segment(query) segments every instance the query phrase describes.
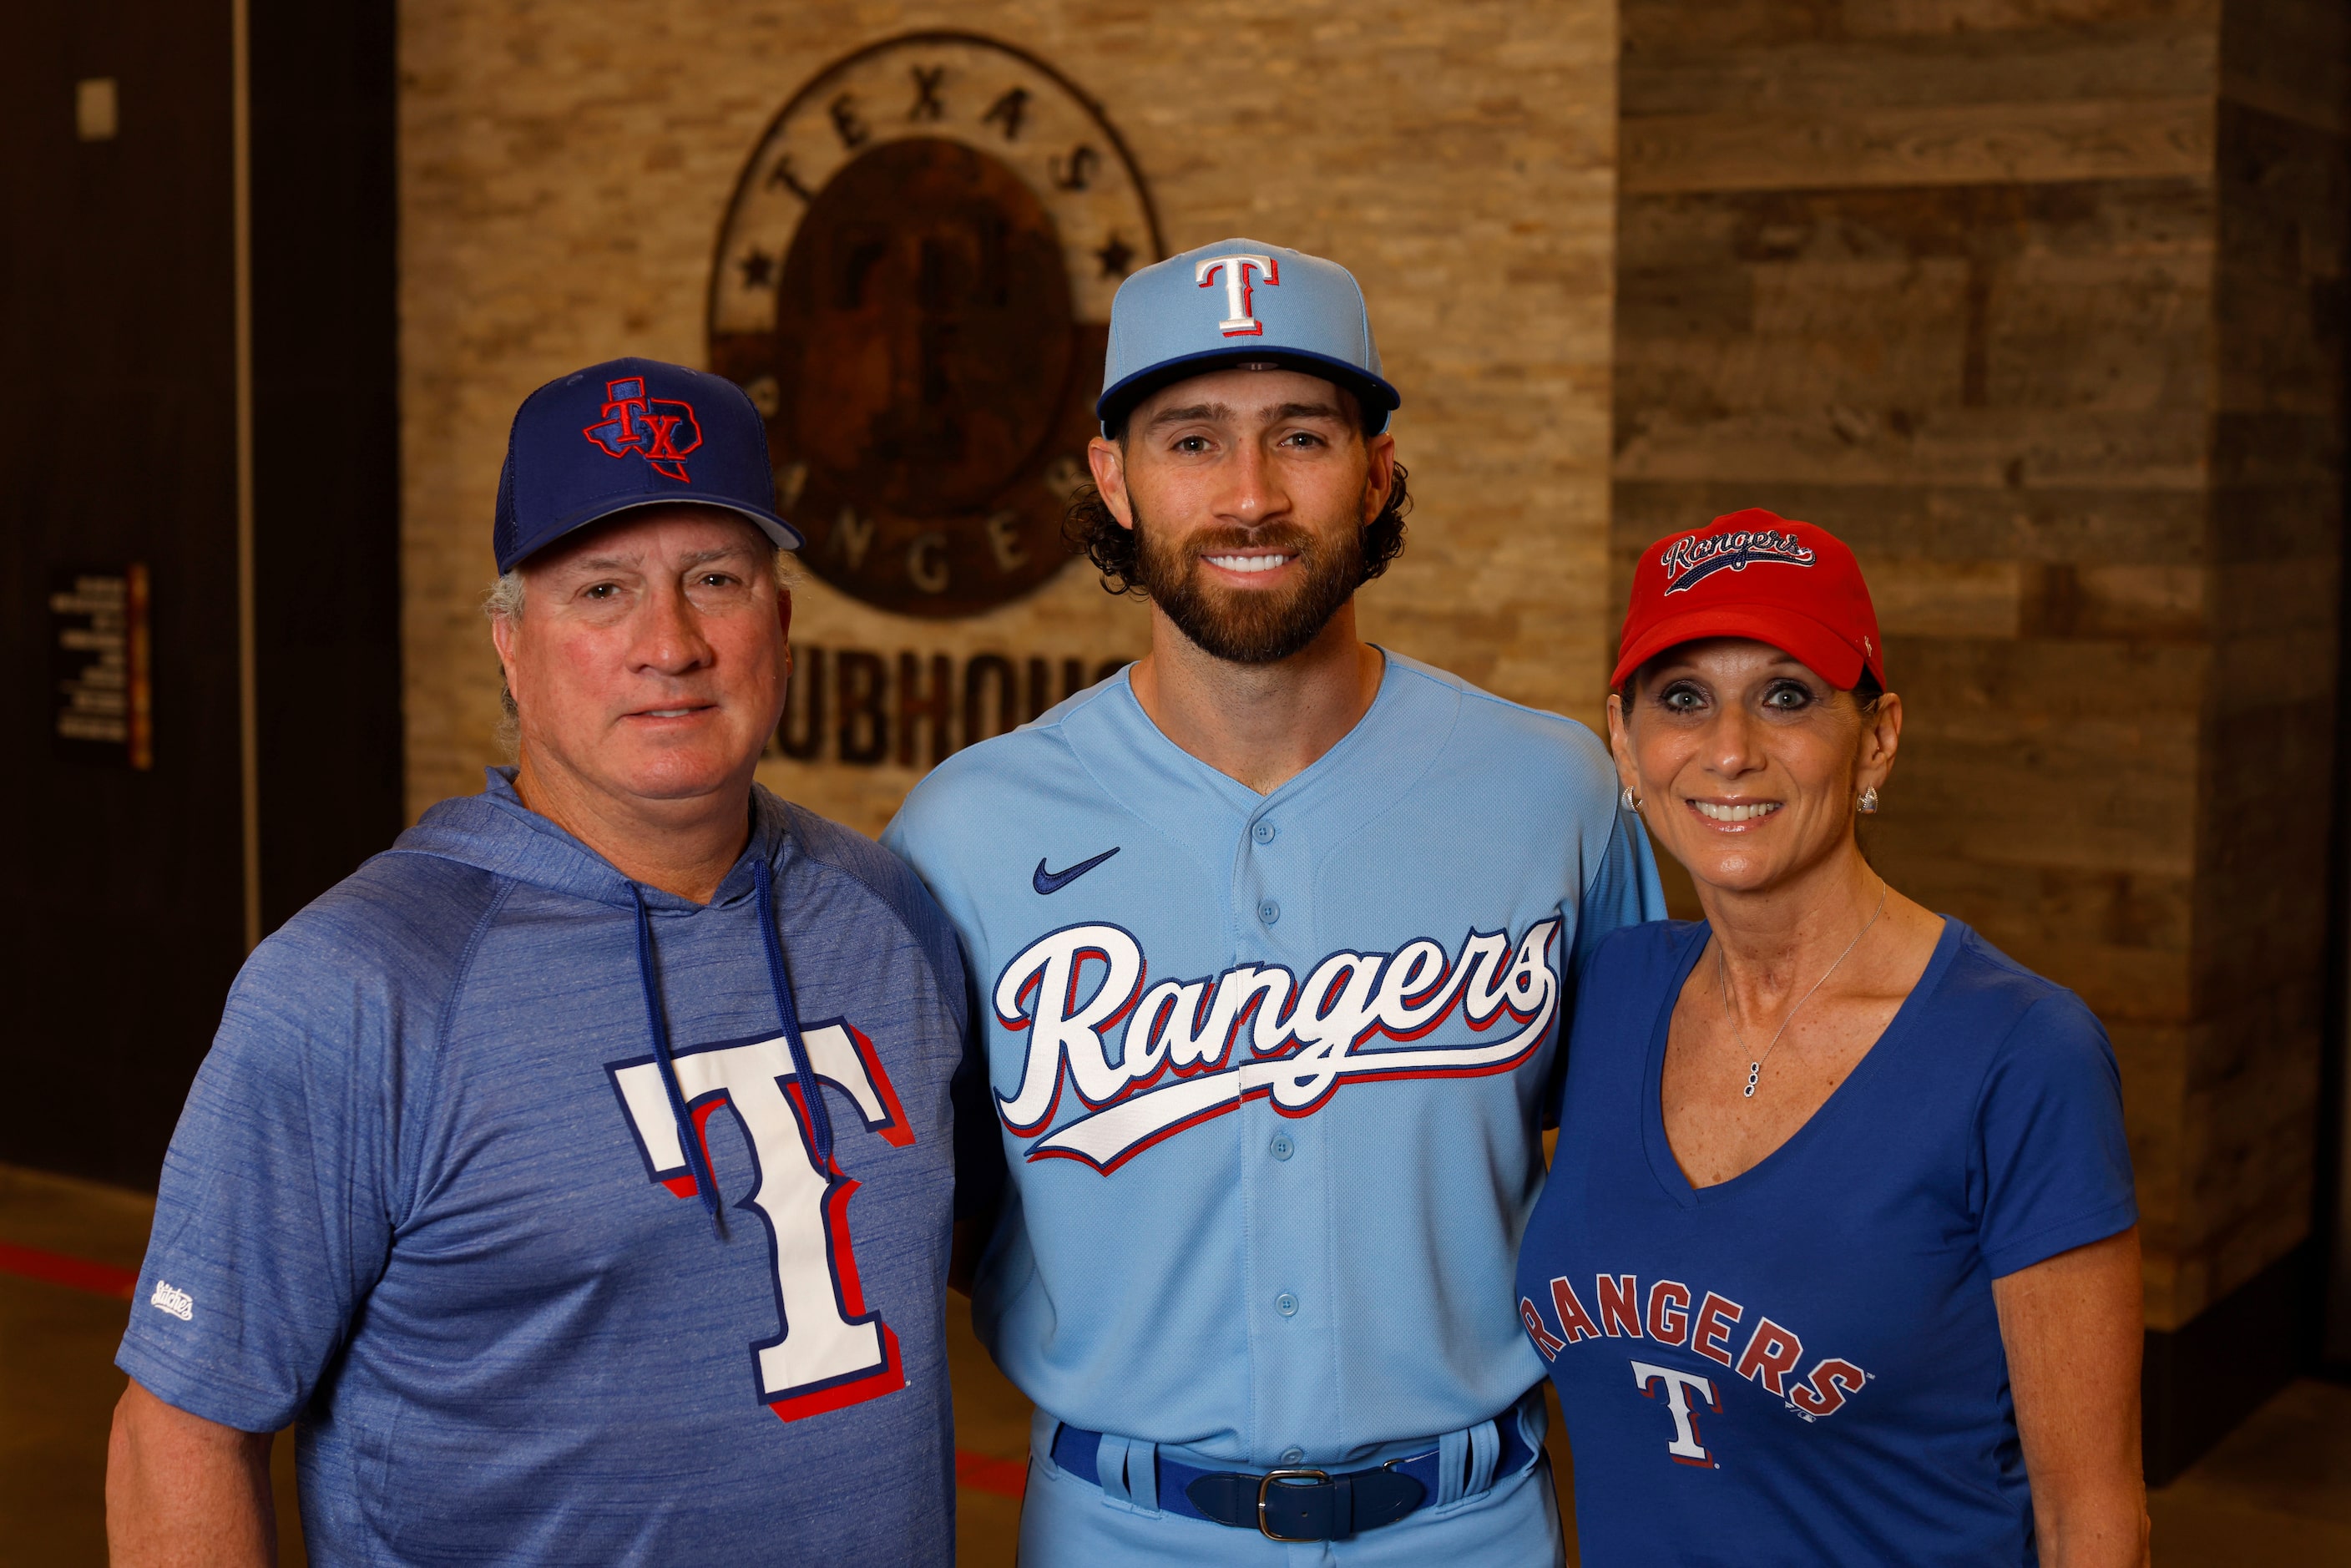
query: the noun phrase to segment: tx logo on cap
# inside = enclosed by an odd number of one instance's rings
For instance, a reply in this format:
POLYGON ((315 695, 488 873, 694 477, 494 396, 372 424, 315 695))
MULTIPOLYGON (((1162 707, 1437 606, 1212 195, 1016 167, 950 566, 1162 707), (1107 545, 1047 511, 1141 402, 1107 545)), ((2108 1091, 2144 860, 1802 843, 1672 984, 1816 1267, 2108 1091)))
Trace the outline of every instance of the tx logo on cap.
POLYGON ((653 470, 681 482, 691 483, 684 459, 702 444, 703 435, 693 407, 684 401, 648 399, 643 377, 632 377, 608 382, 601 423, 583 428, 582 434, 616 460, 632 452, 642 455, 653 470))
POLYGON ((1792 532, 1765 529, 1684 537, 1672 542, 1660 559, 1669 584, 1663 592, 1670 594, 1687 591, 1704 579, 1724 570, 1744 571, 1750 563, 1779 563, 1808 568, 1814 563, 1816 554, 1792 532))
POLYGON ((1196 283, 1202 288, 1213 287, 1221 269, 1229 317, 1219 323, 1220 331, 1225 337, 1262 336, 1263 323, 1252 315, 1252 288, 1249 275, 1254 267, 1267 287, 1280 286, 1278 263, 1270 256, 1260 254, 1238 254, 1204 258, 1196 265, 1196 283))

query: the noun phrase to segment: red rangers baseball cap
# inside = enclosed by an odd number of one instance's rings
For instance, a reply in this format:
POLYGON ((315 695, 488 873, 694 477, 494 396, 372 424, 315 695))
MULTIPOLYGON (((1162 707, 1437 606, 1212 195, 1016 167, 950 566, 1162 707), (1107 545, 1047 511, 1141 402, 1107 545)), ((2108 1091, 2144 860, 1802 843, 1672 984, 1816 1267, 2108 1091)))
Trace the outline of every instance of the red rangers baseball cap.
POLYGON ((1865 668, 1884 686, 1882 643, 1873 603, 1855 558, 1846 545, 1821 528, 1756 507, 1720 516, 1704 528, 1662 538, 1644 550, 1636 568, 1611 688, 1619 688, 1644 663, 1675 645, 1703 638, 1737 637, 1757 639, 1791 654, 1840 690, 1855 688, 1865 668))

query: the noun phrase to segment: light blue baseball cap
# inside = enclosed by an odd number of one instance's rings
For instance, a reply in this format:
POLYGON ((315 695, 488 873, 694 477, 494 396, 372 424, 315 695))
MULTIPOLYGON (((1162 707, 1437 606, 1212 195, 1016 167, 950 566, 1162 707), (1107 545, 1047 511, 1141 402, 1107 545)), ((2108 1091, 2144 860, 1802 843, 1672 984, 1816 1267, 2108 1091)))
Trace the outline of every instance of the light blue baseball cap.
POLYGON ((1345 385, 1362 402, 1367 435, 1384 431, 1401 396, 1384 377, 1361 288, 1351 273, 1334 262, 1288 248, 1238 237, 1194 249, 1137 271, 1124 280, 1113 299, 1102 395, 1095 407, 1106 435, 1134 403, 1174 381, 1238 363, 1267 362, 1326 377, 1345 385))

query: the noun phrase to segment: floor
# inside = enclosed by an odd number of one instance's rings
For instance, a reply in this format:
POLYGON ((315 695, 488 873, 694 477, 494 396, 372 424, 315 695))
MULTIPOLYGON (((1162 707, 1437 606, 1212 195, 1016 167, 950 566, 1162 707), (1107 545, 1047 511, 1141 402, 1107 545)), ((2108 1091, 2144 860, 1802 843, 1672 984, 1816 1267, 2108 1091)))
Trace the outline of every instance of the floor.
MULTIPOLYGON (((0 1557, 62 1568, 105 1563, 101 1491, 109 1415, 122 1382, 110 1364, 149 1226, 151 1203, 137 1194, 0 1166, 0 1557)), ((2178 1481, 2152 1496, 2157 1568, 2243 1568, 2243 1564, 2351 1563, 2351 1388, 2306 1380, 2290 1386, 2178 1481)), ((1029 1408, 987 1362, 956 1298, 948 1324, 958 1415, 959 1557, 967 1568, 1006 1568, 1012 1563, 1029 1408)), ((302 1564, 286 1436, 276 1449, 283 1563, 302 1564)), ((1565 1482, 1565 1455, 1554 1450, 1554 1462, 1565 1482)))

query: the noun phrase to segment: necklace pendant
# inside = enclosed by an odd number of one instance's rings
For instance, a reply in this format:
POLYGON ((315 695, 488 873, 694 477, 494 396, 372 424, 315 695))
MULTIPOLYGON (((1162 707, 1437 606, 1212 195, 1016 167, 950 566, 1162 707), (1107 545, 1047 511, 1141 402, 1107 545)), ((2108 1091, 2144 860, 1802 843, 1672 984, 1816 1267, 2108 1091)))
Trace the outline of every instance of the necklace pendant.
POLYGON ((1761 1064, 1760 1061, 1750 1063, 1749 1077, 1743 1091, 1743 1097, 1751 1098, 1757 1089, 1761 1064))

